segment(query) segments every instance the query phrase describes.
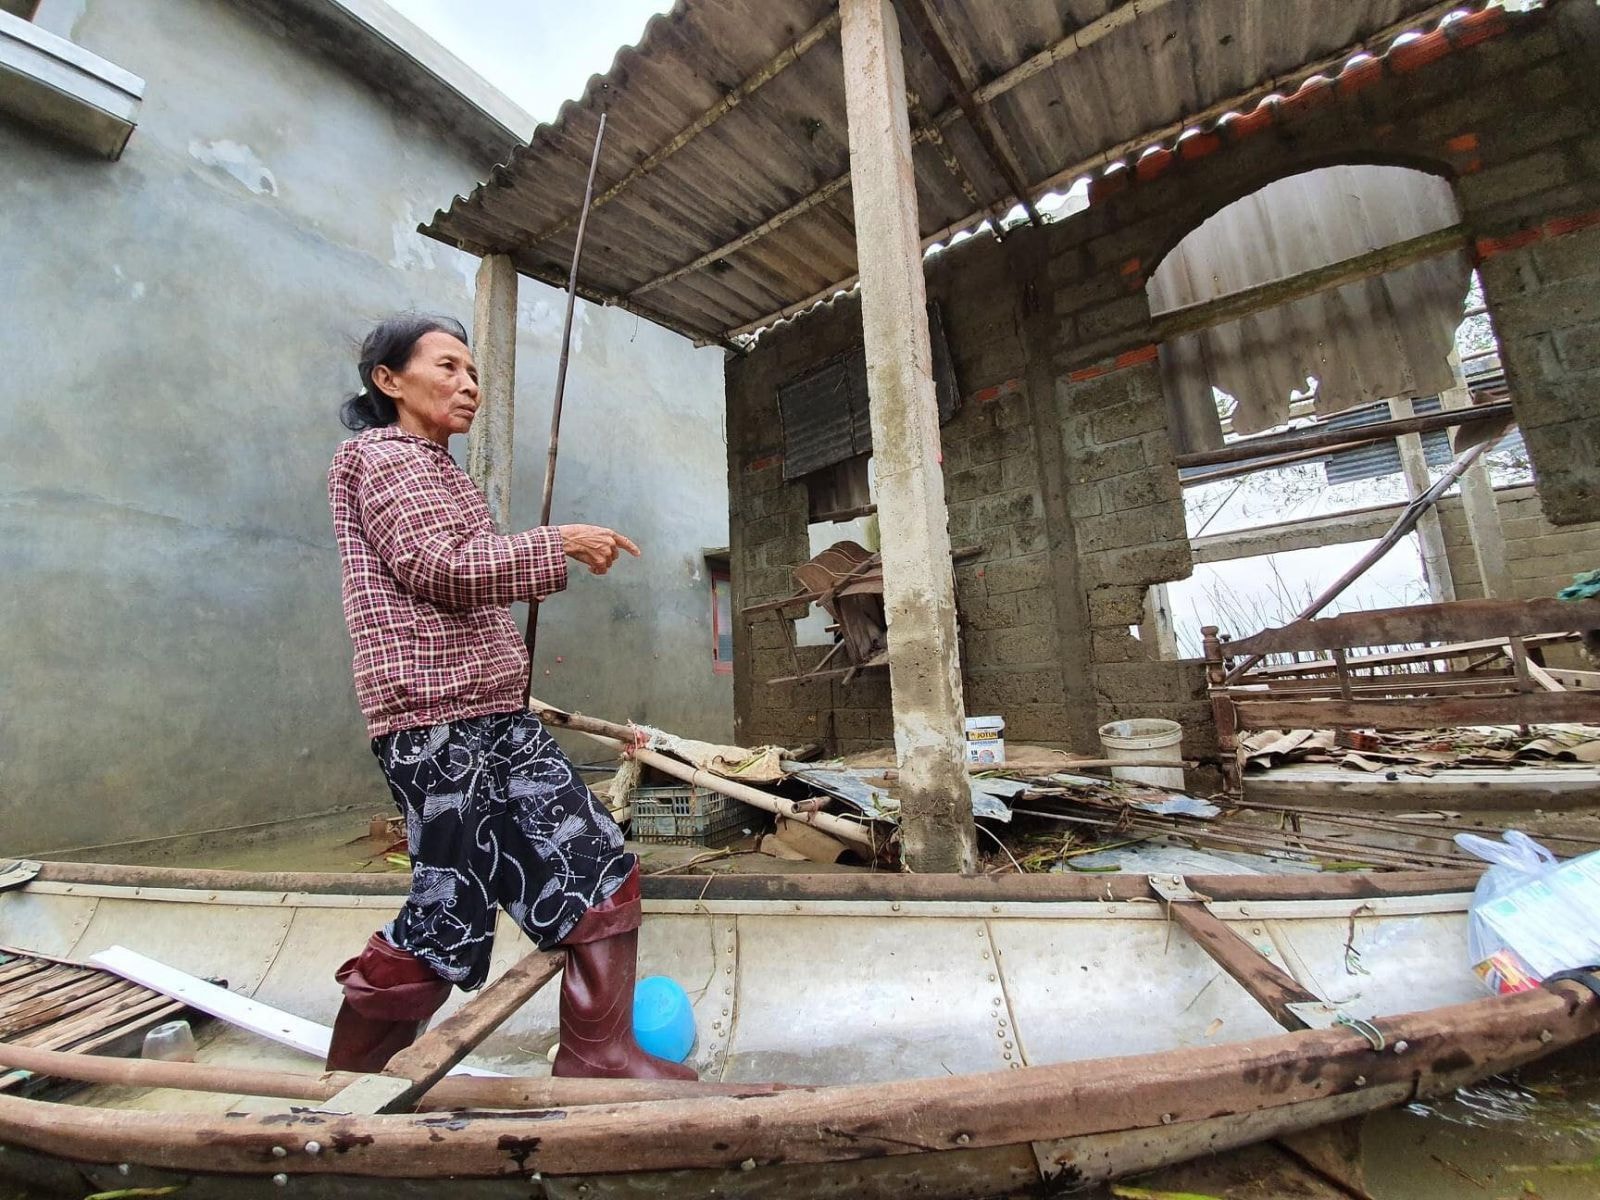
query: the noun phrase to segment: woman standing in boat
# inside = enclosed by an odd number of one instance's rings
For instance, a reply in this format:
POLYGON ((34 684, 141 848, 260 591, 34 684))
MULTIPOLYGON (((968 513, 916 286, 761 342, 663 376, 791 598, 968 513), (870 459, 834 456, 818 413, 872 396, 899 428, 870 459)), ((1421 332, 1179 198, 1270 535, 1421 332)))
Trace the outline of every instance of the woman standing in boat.
POLYGON ((364 341, 358 367, 364 390, 343 404, 342 421, 359 434, 340 445, 329 472, 329 496, 342 567, 344 612, 354 646, 355 685, 376 756, 406 823, 412 870, 411 890, 398 916, 335 974, 345 991, 326 1062, 329 1069, 375 1071, 415 1039, 456 985, 471 991, 485 983, 498 908, 504 908, 541 949, 565 947, 556 1076, 694 1078, 693 1070, 645 1054, 632 1039, 632 1004, 640 907, 637 859, 624 850, 621 832, 526 705, 528 657, 508 604, 542 599, 565 588, 568 556, 603 575, 623 552, 640 554, 629 538, 600 526, 570 525, 499 535, 479 491, 448 454, 448 439, 469 429, 478 405, 477 373, 463 327, 453 320, 403 314, 380 323, 364 341))

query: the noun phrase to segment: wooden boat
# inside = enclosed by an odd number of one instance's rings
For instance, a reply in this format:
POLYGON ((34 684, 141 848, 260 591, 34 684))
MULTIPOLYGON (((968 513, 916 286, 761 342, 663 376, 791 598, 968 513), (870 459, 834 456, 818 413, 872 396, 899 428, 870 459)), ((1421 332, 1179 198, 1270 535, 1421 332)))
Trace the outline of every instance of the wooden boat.
MULTIPOLYGON (((442 1082, 424 1104, 461 1110, 342 1115, 328 1098, 349 1080, 320 1081, 312 1060, 224 1026, 208 1026, 197 1065, 57 1055, 125 1076, 143 1071, 207 1091, 89 1088, 60 1103, 0 1094, 0 1175, 38 1194, 181 1185, 184 1199, 289 1194, 388 1197, 438 1192, 474 1197, 961 1197, 1053 1193, 1427 1097, 1576 1044, 1600 1031, 1600 995, 1571 982, 1499 999, 1485 996, 1464 963, 1464 918, 1471 873, 1154 877, 1107 875, 959 879, 918 876, 664 877, 648 880, 641 970, 679 978, 694 997, 701 1040, 693 1057, 708 1085, 618 1085, 540 1079, 555 1030, 555 989, 546 987, 479 1044, 471 1063, 518 1077, 442 1082), (803 1086, 774 1092, 752 1086, 770 1079, 803 1086)), ((32 880, 0 893, 0 944, 74 961, 117 944, 299 1016, 329 1023, 337 1003, 332 967, 392 912, 403 877, 280 875, 45 863, 32 880)), ((499 973, 528 949, 508 927, 496 950, 499 973)))

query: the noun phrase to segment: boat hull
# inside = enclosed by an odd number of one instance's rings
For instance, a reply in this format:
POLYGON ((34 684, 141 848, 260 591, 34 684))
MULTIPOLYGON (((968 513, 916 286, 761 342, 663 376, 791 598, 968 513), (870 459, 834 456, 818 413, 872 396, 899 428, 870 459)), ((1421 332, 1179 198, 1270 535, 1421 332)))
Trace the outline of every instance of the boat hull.
MULTIPOLYGON (((918 882, 898 901, 878 882, 860 899, 836 899, 837 880, 721 884, 722 897, 651 899, 645 929, 647 968, 670 969, 696 994, 702 1071, 727 1082, 768 1078, 823 1085, 790 1092, 508 1112, 345 1117, 277 1103, 250 1111, 138 1112, 0 1097, 0 1173, 40 1190, 185 1185, 184 1196, 243 1196, 288 1186, 304 1194, 401 1196, 448 1182, 459 1196, 621 1197, 978 1196, 1064 1191, 1434 1095, 1578 1043, 1600 1031, 1600 1001, 1580 987, 1474 1000, 1475 982, 1459 961, 1464 893, 1391 878, 1356 895, 1348 881, 1209 881, 1215 913, 1322 994, 1341 983, 1356 1016, 1389 1012, 1364 1033, 1345 1026, 1284 1033, 1127 879, 1098 900, 1104 880, 996 890, 982 881, 918 882)), ((231 984, 272 1003, 300 987, 299 1014, 316 1020, 337 995, 318 973, 391 906, 392 897, 163 887, 56 875, 0 897, 0 939, 75 958, 111 939, 157 957, 178 958, 181 932, 195 960, 230 956, 231 984), (195 944, 205 929, 247 931, 248 936, 195 944)), ((483 1061, 508 1069, 553 1027, 553 1001, 542 996, 516 1017, 483 1061)))

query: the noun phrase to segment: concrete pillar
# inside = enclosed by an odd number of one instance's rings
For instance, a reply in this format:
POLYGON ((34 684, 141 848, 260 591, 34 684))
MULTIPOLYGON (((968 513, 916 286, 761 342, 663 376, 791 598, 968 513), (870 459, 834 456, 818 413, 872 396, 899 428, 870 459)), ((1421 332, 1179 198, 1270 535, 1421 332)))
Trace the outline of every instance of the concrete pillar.
POLYGON ((856 235, 882 549, 903 848, 907 866, 921 872, 971 871, 975 863, 975 836, 965 762, 963 696, 957 649, 954 591, 935 396, 900 33, 891 0, 841 0, 842 42, 856 235))
POLYGON ((508 255, 485 255, 476 276, 472 338, 472 349, 479 371, 480 407, 467 438, 467 473, 484 493, 497 528, 504 532, 509 530, 513 451, 516 326, 518 276, 508 255))
MULTIPOLYGON (((1514 594, 1507 561, 1505 540, 1497 501, 1487 465, 1481 456, 1461 478, 1459 487, 1463 510, 1478 569, 1484 598, 1511 598, 1514 594)), ((1456 378, 1456 386, 1441 394, 1441 405, 1446 411, 1471 407, 1471 399, 1458 355, 1452 351, 1451 362, 1456 378)))
MULTIPOLYGON (((1441 522, 1436 505, 1424 513, 1418 524, 1417 529, 1422 548, 1423 567, 1430 597, 1433 602, 1447 602, 1456 599, 1441 522)), ((1420 434, 1401 434, 1395 439, 1409 496, 1414 500, 1432 485, 1420 434)), ((1398 398, 1389 400, 1390 413, 1394 419, 1406 419, 1415 415, 1411 398, 1398 398)))
POLYGON ((1179 656, 1174 622, 1171 610, 1169 587, 1165 582, 1149 586, 1146 592, 1143 608, 1144 618, 1140 625, 1140 639, 1147 647, 1152 658, 1167 661, 1176 661, 1179 656))

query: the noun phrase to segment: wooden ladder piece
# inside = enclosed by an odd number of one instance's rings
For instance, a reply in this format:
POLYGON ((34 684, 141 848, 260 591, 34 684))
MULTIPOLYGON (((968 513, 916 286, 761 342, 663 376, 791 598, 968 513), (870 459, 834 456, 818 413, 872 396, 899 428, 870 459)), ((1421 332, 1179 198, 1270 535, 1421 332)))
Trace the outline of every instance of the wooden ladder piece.
POLYGON ((1189 889, 1181 876, 1150 876, 1151 889, 1166 903, 1171 919, 1182 927, 1199 946, 1286 1030, 1297 1031, 1311 1028, 1289 1006, 1297 1004, 1323 1004, 1322 998, 1304 988, 1283 969, 1266 958, 1206 907, 1203 898, 1189 889))
POLYGON ((354 1114, 375 1114, 411 1111, 422 1096, 561 970, 566 960, 563 952, 535 952, 525 956, 479 994, 405 1050, 394 1056, 380 1073, 364 1075, 333 1096, 323 1107, 325 1111, 354 1114))

